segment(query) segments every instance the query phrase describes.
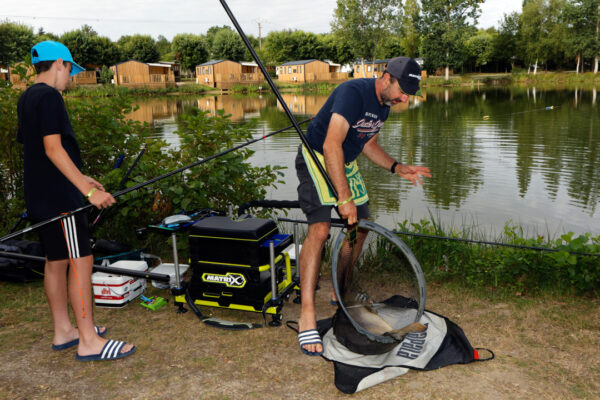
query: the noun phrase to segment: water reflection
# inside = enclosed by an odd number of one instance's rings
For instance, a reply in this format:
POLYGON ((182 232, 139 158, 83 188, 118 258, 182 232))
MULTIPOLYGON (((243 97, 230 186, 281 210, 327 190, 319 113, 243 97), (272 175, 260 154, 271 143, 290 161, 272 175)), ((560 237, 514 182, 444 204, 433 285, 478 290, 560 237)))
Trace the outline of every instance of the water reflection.
MULTIPOLYGON (((555 233, 566 230, 598 232, 600 217, 597 212, 600 195, 600 119, 596 90, 548 90, 537 88, 475 88, 429 89, 426 98, 395 106, 380 135, 380 143, 392 156, 403 162, 425 165, 431 168, 433 175, 421 189, 390 174, 361 157, 359 163, 370 193, 372 213, 376 221, 389 227, 406 218, 416 219, 433 215, 445 222, 457 225, 474 223, 485 232, 501 231, 504 223, 511 219, 541 233, 555 233)), ((142 121, 154 121, 157 132, 166 137, 178 128, 175 116, 190 108, 199 108, 213 113, 222 108, 235 122, 253 118, 258 120, 256 134, 265 134, 290 124, 273 94, 247 96, 226 95, 189 98, 166 98, 140 102, 140 109, 132 116, 142 121)), ((293 162, 299 140, 295 132, 289 131, 252 145, 255 154, 250 161, 256 165, 276 164, 288 167, 285 171, 285 184, 270 192, 267 197, 277 199, 295 199, 297 182, 293 162)), ((299 120, 315 115, 328 97, 324 94, 283 93, 283 98, 299 120)))

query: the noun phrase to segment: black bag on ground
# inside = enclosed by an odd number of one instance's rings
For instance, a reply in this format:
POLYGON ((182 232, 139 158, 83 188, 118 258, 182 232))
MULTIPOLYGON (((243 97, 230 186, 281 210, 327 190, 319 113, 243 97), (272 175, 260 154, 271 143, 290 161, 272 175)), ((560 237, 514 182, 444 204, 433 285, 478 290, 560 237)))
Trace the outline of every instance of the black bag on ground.
MULTIPOLYGON (((428 371, 454 364, 465 364, 477 361, 484 361, 494 358, 493 352, 486 349, 490 354, 489 358, 481 359, 478 350, 472 347, 462 329, 448 318, 426 310, 419 322, 427 327, 426 331, 409 333, 385 353, 379 353, 380 347, 376 347, 377 353, 366 354, 356 350, 369 350, 371 345, 366 337, 355 333, 350 323, 340 323, 339 317, 344 313, 339 311, 335 317, 338 322, 334 325, 333 318, 317 322, 318 330, 323 338, 324 350, 323 357, 334 363, 335 385, 343 393, 353 393, 405 374, 411 369, 428 371), (349 350, 342 342, 349 342, 354 351, 349 350), (333 332, 337 325, 338 333, 333 332)), ((395 296, 384 302, 391 303, 400 299, 395 296)), ((393 321, 389 321, 393 326, 393 321)))
MULTIPOLYGON (((20 282, 27 282, 44 278, 44 262, 37 261, 23 260, 0 256, 0 280, 6 280, 20 282)), ((42 257, 44 257, 44 253, 40 242, 35 241, 19 240, 12 239, 0 243, 0 251, 18 253, 42 257)))

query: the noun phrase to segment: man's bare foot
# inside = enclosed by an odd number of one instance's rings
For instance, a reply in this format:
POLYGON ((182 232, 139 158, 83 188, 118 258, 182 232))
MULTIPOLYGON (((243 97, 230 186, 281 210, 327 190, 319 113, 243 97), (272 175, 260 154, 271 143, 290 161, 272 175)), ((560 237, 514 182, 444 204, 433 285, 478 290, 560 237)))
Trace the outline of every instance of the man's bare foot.
MULTIPOLYGON (((300 318, 298 325, 299 333, 301 333, 309 330, 316 329, 316 317, 315 313, 303 313, 300 318)), ((318 343, 312 343, 310 344, 306 344, 301 347, 309 353, 320 353, 324 350, 322 344, 318 343)))

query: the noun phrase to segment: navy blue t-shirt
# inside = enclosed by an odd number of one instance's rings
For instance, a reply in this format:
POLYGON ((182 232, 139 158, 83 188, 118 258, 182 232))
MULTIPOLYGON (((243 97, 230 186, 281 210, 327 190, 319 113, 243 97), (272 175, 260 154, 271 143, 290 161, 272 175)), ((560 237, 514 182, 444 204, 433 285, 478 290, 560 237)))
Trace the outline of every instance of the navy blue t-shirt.
POLYGON ((389 116, 389 107, 380 104, 375 91, 375 79, 362 78, 347 81, 338 86, 331 94, 323 106, 308 127, 306 137, 312 148, 320 153, 323 153, 323 146, 332 113, 340 114, 346 119, 350 126, 345 140, 342 145, 345 163, 351 162, 359 156, 364 146, 373 136, 377 134, 389 116))
POLYGON ((80 150, 67 114, 63 99, 59 91, 54 88, 43 83, 37 83, 26 90, 21 96, 17 104, 18 122, 17 140, 24 145, 24 181, 25 199, 28 213, 30 217, 36 220, 43 220, 83 206, 83 198, 79 191, 55 166, 46 155, 43 140, 44 135, 60 134, 63 147, 77 168, 81 168, 80 150))

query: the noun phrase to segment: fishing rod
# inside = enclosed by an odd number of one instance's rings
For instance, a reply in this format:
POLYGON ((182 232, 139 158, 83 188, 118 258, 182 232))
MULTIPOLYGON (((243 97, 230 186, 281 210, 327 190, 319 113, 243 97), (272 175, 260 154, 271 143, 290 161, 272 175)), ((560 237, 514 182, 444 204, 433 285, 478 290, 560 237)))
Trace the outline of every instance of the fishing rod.
MULTIPOLYGON (((410 236, 451 241, 463 242, 468 243, 508 247, 529 250, 552 252, 559 252, 564 250, 541 247, 522 245, 480 240, 461 238, 455 238, 451 237, 417 233, 393 230, 392 233, 410 236)), ((565 250, 567 253, 575 255, 586 256, 600 257, 600 254, 572 251, 565 250)))
POLYGON ((227 4, 225 0, 220 0, 220 2, 239 34, 253 58, 258 65, 261 71, 285 112, 289 119, 292 123, 300 138, 325 181, 330 190, 335 198, 338 198, 338 194, 329 176, 317 158, 314 151, 310 145, 296 120, 280 93, 259 57, 243 31, 237 20, 227 4))
MULTIPOLYGON (((282 132, 288 130, 301 124, 305 124, 313 119, 309 118, 298 123, 294 121, 295 124, 288 126, 246 142, 216 154, 179 168, 126 189, 122 190, 112 195, 115 198, 139 189, 176 174, 224 155, 282 132)), ((52 223, 71 216, 75 214, 86 210, 94 206, 91 203, 61 215, 56 216, 44 221, 40 222, 18 231, 10 233, 0 238, 0 242, 3 242, 52 223)))
MULTIPOLYGON (((469 243, 495 246, 516 248, 524 250, 542 251, 549 252, 556 252, 565 251, 570 254, 584 256, 600 257, 600 254, 574 251, 532 246, 521 245, 498 242, 461 238, 456 238, 452 237, 426 234, 403 231, 395 230, 391 230, 392 233, 398 235, 402 235, 425 238, 469 243)), ((277 221, 284 222, 308 224, 308 221, 288 218, 284 217, 278 217, 277 221)), ((339 219, 332 219, 331 226, 340 228, 344 227, 343 220, 339 219)))

